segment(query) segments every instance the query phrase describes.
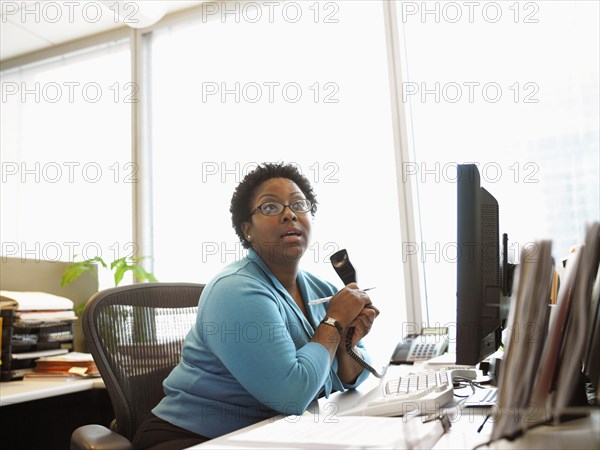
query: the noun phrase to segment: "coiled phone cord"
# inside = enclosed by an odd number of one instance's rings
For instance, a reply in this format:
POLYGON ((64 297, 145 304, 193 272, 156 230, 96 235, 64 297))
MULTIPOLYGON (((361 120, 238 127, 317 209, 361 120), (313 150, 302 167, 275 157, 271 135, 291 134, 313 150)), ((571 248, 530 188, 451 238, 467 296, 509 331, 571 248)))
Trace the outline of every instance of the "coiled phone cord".
POLYGON ((345 343, 345 348, 347 353, 362 367, 366 369, 377 378, 381 378, 385 375, 386 369, 381 374, 374 368, 365 361, 357 354, 353 351, 352 340, 355 329, 354 327, 350 327, 347 332, 345 343))

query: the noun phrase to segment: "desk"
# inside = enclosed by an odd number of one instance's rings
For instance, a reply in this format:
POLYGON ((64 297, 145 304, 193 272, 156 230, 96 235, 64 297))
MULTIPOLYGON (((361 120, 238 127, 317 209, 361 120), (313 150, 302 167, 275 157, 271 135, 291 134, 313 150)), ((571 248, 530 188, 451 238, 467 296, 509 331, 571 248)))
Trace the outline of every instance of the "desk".
POLYGON ((0 407, 36 400, 79 392, 97 388, 105 388, 102 378, 92 378, 90 379, 73 380, 53 379, 52 380, 28 379, 19 381, 3 382, 0 383, 0 407))
POLYGON ((0 383, 0 421, 3 433, 2 448, 30 450, 31 449, 64 449, 69 448, 70 437, 73 430, 82 425, 93 423, 108 426, 114 417, 112 406, 101 378, 65 381, 61 379, 53 380, 43 380, 33 379, 0 383))
MULTIPOLYGON (((541 426, 530 430, 522 437, 512 442, 500 440, 485 448, 502 449, 586 449, 594 450, 600 448, 600 410, 594 410, 590 416, 568 422, 555 426, 541 426)), ((454 422, 449 432, 443 435, 433 448, 438 449, 469 449, 489 441, 493 426, 489 419, 481 433, 477 433, 477 429, 483 421, 484 415, 482 411, 463 409, 464 413, 460 419, 454 422)))
MULTIPOLYGON (((500 441, 487 448, 522 448, 543 449, 556 448, 560 449, 571 448, 597 450, 600 446, 600 410, 595 409, 590 416, 562 424, 558 426, 543 426, 530 430, 521 438, 513 442, 500 441)), ((457 408, 448 411, 452 425, 449 431, 441 437, 433 448, 438 449, 469 449, 489 441, 493 426, 493 419, 488 420, 480 433, 476 431, 483 422, 488 410, 481 408, 457 408)), ((335 393, 328 399, 323 398, 318 401, 318 405, 311 405, 308 411, 317 412, 324 417, 334 417, 336 407, 341 412, 354 406, 364 394, 379 383, 377 379, 371 377, 356 390, 343 393, 335 393)), ((231 437, 249 430, 267 425, 272 421, 269 419, 190 448, 196 450, 235 448, 240 448, 240 442, 232 440, 231 437)), ((294 443, 290 441, 290 447, 294 447, 294 443)))

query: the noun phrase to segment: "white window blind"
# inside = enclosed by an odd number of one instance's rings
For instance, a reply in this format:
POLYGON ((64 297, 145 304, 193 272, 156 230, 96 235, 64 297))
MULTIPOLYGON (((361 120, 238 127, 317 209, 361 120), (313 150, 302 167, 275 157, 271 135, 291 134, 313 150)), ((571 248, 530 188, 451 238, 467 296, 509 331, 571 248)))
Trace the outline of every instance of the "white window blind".
MULTIPOLYGON (((207 18, 155 32, 151 38, 152 107, 154 270, 159 279, 206 282, 227 264, 245 255, 231 224, 229 209, 232 192, 245 173, 261 162, 294 162, 313 185, 320 205, 314 221, 312 243, 303 260, 302 268, 320 275, 340 286, 341 282, 328 261, 334 251, 346 248, 357 271, 361 287, 377 286, 371 297, 382 310, 380 325, 372 332, 370 348, 388 358, 395 340, 402 335, 403 295, 401 250, 390 112, 389 86, 382 3, 345 1, 341 2, 283 2, 270 16, 266 5, 223 15, 221 10, 207 18), (397 336, 390 340, 390 330, 397 330, 397 336)), ((232 2, 227 6, 233 11, 245 3, 232 2)))
POLYGON ((554 240, 553 254, 557 263, 568 254, 569 247, 582 242, 586 222, 600 218, 599 154, 599 3, 583 1, 492 2, 404 2, 398 4, 397 23, 402 32, 405 47, 403 97, 410 119, 412 160, 405 163, 404 175, 417 183, 420 240, 404 250, 417 253, 422 267, 425 315, 432 325, 454 322, 456 302, 456 163, 474 162, 479 165, 483 186, 497 198, 500 208, 500 231, 509 234, 509 259, 517 261, 524 246, 542 238, 554 240))
MULTIPOLYGON (((136 179, 136 166, 131 160, 131 105, 136 91, 130 80, 130 52, 128 42, 111 42, 106 44, 5 71, 1 74, 2 92, 1 148, 2 178, 1 252, 3 257, 67 261, 100 256, 108 262, 133 253, 131 188, 136 179)), ((111 287, 111 280, 102 278, 102 286, 111 287)))

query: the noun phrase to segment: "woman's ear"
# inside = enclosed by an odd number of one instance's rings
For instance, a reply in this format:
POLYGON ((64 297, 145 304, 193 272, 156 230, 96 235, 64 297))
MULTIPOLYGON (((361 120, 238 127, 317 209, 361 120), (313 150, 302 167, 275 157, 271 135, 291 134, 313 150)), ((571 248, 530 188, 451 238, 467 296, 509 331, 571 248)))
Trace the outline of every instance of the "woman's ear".
POLYGON ((241 227, 242 231, 245 237, 248 242, 251 242, 252 236, 252 227, 251 223, 247 222, 242 222, 241 227))

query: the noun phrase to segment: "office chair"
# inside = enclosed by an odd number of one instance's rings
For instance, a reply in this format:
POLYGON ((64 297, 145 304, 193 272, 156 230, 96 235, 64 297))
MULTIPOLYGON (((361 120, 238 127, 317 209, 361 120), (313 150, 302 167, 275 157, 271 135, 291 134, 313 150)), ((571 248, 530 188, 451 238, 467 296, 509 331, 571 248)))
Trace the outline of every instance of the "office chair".
POLYGON ((91 297, 84 310, 82 323, 85 340, 106 386, 115 414, 109 429, 100 425, 85 425, 76 429, 71 436, 71 450, 104 449, 108 450, 131 449, 131 440, 142 421, 164 395, 162 382, 179 362, 181 348, 185 337, 195 322, 199 298, 205 285, 189 283, 145 283, 103 290, 91 297))

